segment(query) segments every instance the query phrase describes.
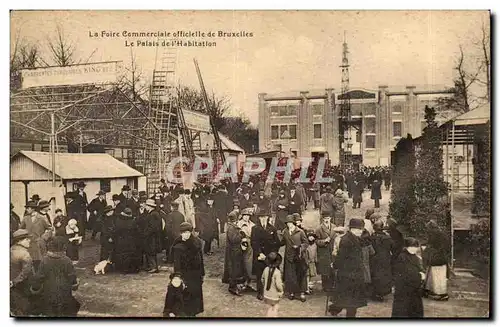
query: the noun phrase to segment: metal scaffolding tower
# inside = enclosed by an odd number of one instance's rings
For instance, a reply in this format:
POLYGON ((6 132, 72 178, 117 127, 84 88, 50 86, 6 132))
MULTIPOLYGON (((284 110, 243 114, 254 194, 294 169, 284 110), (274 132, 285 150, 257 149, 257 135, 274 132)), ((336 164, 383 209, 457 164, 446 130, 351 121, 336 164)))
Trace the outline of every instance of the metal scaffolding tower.
POLYGON ((346 40, 346 33, 344 30, 344 38, 342 56, 342 63, 340 66, 342 71, 341 78, 341 93, 339 97, 340 101, 339 129, 340 163, 341 168, 349 168, 351 163, 352 141, 351 134, 352 128, 360 131, 361 120, 353 120, 351 113, 351 106, 349 88, 349 66, 348 56, 349 52, 346 40))

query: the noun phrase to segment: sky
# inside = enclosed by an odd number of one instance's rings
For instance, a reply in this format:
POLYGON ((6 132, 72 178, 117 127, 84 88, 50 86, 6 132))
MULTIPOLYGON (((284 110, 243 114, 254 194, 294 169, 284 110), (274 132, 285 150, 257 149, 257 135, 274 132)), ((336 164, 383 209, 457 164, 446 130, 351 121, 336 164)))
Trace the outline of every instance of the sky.
POLYGON ((477 56, 470 48, 473 40, 479 35, 482 22, 488 23, 489 15, 488 11, 217 11, 12 11, 11 16, 11 46, 18 35, 27 42, 37 43, 42 48, 42 55, 47 53, 47 39, 54 37, 56 26, 61 26, 65 36, 77 46, 76 56, 86 59, 92 54, 91 62, 118 60, 130 65, 131 50, 149 83, 154 69, 157 49, 161 54, 162 48, 151 47, 125 48, 125 41, 134 42, 139 38, 116 37, 106 38, 89 37, 89 32, 113 31, 121 34, 123 30, 140 32, 157 31, 245 32, 252 33, 254 37, 204 38, 217 43, 216 47, 178 47, 177 79, 179 83, 199 88, 193 57, 198 60, 207 91, 214 91, 216 95, 228 97, 232 105, 231 114, 236 115, 244 114, 254 125, 258 125, 258 94, 333 87, 340 92, 342 48, 344 33, 349 47, 350 86, 375 89, 380 85, 417 85, 426 84, 453 85, 453 70, 459 44, 464 44, 466 55, 477 56))

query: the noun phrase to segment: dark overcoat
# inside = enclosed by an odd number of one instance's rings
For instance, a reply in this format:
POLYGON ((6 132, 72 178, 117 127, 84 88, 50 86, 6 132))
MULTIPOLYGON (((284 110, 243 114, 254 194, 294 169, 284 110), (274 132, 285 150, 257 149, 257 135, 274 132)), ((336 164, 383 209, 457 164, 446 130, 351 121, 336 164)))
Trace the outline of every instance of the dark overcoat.
POLYGON ((162 220, 160 214, 157 210, 152 210, 154 211, 149 212, 145 220, 143 232, 140 236, 143 243, 143 250, 145 254, 151 255, 155 255, 161 251, 162 239, 162 220))
POLYGON ((409 253, 405 249, 398 257, 394 266, 395 290, 392 311, 392 317, 417 318, 423 317, 423 304, 421 294, 421 278, 420 273, 423 270, 418 257, 409 253))
POLYGON ((335 285, 335 290, 333 293, 333 302, 336 308, 359 308, 367 305, 363 259, 361 240, 350 232, 347 232, 340 240, 337 256, 334 263, 337 270, 335 285))
POLYGON ((336 236, 336 232, 332 229, 336 226, 332 224, 328 227, 322 223, 316 231, 317 257, 317 273, 320 275, 330 275, 332 270, 331 265, 333 261, 332 252, 333 252, 334 240, 336 236), (328 237, 330 237, 330 241, 328 243, 324 241, 328 237))
POLYGON ((131 217, 125 217, 121 215, 117 217, 115 224, 115 236, 114 241, 115 245, 113 259, 116 271, 124 273, 135 273, 139 271, 141 260, 139 249, 141 242, 138 230, 137 222, 131 217))
POLYGON ((245 265, 244 262, 243 251, 241 247, 242 236, 240 232, 240 228, 234 223, 228 223, 226 235, 226 245, 224 263, 224 271, 222 279, 222 283, 243 283, 246 277, 245 265))
POLYGON ((172 229, 171 234, 174 240, 179 237, 181 233, 180 230, 180 223, 185 222, 185 218, 183 214, 177 210, 173 210, 169 215, 169 220, 171 220, 172 224, 172 229))
POLYGON ((306 278, 307 270, 307 265, 302 254, 307 246, 308 242, 305 232, 301 228, 296 228, 291 234, 287 227, 283 231, 283 240, 285 244, 284 267, 284 272, 285 292, 294 294, 304 292, 307 290, 307 282, 306 278))
POLYGON ((266 266, 265 261, 258 259, 259 254, 262 253, 267 256, 269 253, 274 252, 278 253, 281 246, 281 242, 278 236, 277 228, 270 224, 266 224, 266 228, 264 229, 259 220, 256 225, 252 229, 251 236, 252 234, 251 242, 251 246, 253 250, 253 258, 252 273, 257 276, 261 276, 266 266))
POLYGON ((202 250, 202 241, 193 235, 185 241, 180 237, 175 240, 172 247, 172 252, 174 264, 174 272, 179 272, 187 288, 184 299, 184 313, 188 316, 194 316, 204 311, 203 294, 202 286, 205 273, 202 250))
POLYGON ((394 243, 390 236, 382 231, 376 231, 371 237, 371 243, 376 254, 370 257, 370 265, 371 277, 374 293, 380 296, 384 296, 391 293, 392 285, 392 271, 391 262, 394 243))
POLYGON ((210 241, 212 239, 217 237, 217 219, 216 214, 214 208, 208 208, 207 206, 203 206, 195 213, 196 228, 200 234, 200 238, 206 241, 210 241))
POLYGON ((371 191, 371 199, 375 200, 379 200, 382 199, 381 190, 382 182, 379 180, 372 182, 371 191))
POLYGON ((300 191, 296 189, 294 194, 292 197, 291 193, 289 194, 288 213, 290 214, 297 213, 302 214, 302 208, 304 200, 300 191))
POLYGON ((278 230, 282 230, 286 226, 285 222, 288 214, 288 201, 286 197, 281 198, 279 196, 275 203, 276 221, 276 226, 278 230))
POLYGON ((105 199, 102 201, 97 197, 96 196, 89 204, 87 208, 89 212, 89 218, 88 223, 90 228, 96 231, 100 231, 101 230, 102 222, 104 212, 104 208, 108 205, 105 199))
POLYGON ((354 181, 352 185, 352 187, 351 194, 352 192, 353 203, 358 203, 362 202, 362 195, 364 187, 363 183, 360 181, 354 181))
POLYGON ((112 255, 114 250, 115 234, 115 222, 116 218, 115 214, 110 216, 104 216, 103 219, 101 231, 100 242, 101 247, 100 258, 101 261, 104 260, 112 259, 112 255), (111 243, 110 241, 111 238, 111 243))

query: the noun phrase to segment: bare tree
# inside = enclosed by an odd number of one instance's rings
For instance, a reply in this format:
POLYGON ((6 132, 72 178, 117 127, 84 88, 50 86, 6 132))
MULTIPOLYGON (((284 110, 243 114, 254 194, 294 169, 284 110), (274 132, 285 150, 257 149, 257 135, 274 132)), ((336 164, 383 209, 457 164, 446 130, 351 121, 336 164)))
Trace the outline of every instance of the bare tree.
POLYGON ((491 89, 490 68, 491 70, 490 55, 491 51, 490 44, 490 33, 483 22, 481 29, 481 36, 479 41, 475 42, 475 45, 478 46, 482 56, 481 61, 480 59, 482 69, 484 74, 484 78, 477 78, 477 82, 482 86, 486 87, 486 95, 481 98, 489 102, 491 101, 491 89))
POLYGON ((125 74, 119 78, 119 85, 124 88, 131 93, 134 101, 139 97, 143 96, 147 93, 149 89, 147 86, 143 72, 141 68, 137 63, 136 56, 131 48, 130 57, 130 65, 127 67, 125 67, 125 74))

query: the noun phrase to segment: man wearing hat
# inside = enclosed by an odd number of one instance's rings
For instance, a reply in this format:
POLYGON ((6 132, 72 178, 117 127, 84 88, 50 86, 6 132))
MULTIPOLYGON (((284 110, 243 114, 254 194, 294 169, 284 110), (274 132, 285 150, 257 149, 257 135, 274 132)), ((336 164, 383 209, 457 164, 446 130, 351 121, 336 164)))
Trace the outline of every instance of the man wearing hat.
POLYGON ((81 235, 85 240, 86 229, 90 227, 87 223, 87 212, 88 200, 86 192, 84 190, 86 185, 83 181, 79 181, 77 185, 78 189, 74 198, 76 213, 75 211, 76 217, 69 217, 78 220, 78 225, 82 235, 81 235))
POLYGON ((133 216, 132 212, 130 208, 126 208, 119 214, 115 207, 115 213, 116 217, 115 224, 115 229, 113 241, 114 245, 113 261, 116 271, 127 274, 128 273, 139 273, 141 263, 140 256, 138 249, 141 243, 141 240, 139 236, 137 223, 133 216))
POLYGON ((289 193, 288 195, 289 201, 288 210, 289 214, 293 214, 295 213, 302 214, 302 209, 304 202, 302 195, 297 189, 295 185, 291 185, 289 193))
POLYGON ((114 209, 115 215, 119 215, 125 210, 126 206, 126 202, 123 202, 121 197, 117 194, 113 194, 112 198, 114 209))
POLYGON ((114 244, 115 222, 114 208, 110 205, 107 205, 103 210, 102 224, 101 226, 100 245, 101 245, 100 252, 100 261, 107 260, 113 261, 111 257, 113 252, 114 244))
POLYGON ((334 243, 336 237, 335 226, 331 221, 331 217, 328 215, 324 215, 321 219, 321 224, 315 232, 316 233, 317 255, 317 273, 321 275, 322 287, 325 292, 330 292, 333 287, 332 271, 331 267, 332 261, 332 254, 334 243))
POLYGON ((96 198, 93 199, 88 206, 87 210, 88 210, 90 214, 89 219, 89 227, 93 230, 91 239, 94 239, 98 232, 101 232, 101 226, 103 218, 104 209, 107 205, 106 196, 106 192, 101 190, 96 194, 96 198))
POLYGON ((286 223, 285 222, 288 215, 288 200, 286 197, 286 193, 284 190, 280 190, 279 193, 278 198, 275 204, 276 220, 276 226, 275 226, 278 230, 282 230, 286 227, 286 223))
POLYGON ((123 185, 121 191, 120 196, 119 194, 120 200, 120 202, 124 204, 127 208, 128 206, 128 201, 130 198, 130 186, 126 185, 123 185))
POLYGON ((217 218, 214 211, 213 207, 211 207, 213 204, 213 200, 209 197, 204 204, 200 204, 196 209, 195 219, 196 221, 196 227, 200 234, 200 238, 205 241, 203 252, 207 255, 212 255, 211 246, 213 241, 217 236, 218 229, 217 228, 217 218))
MULTIPOLYGON (((171 211, 168 218, 172 223, 172 231, 171 233, 173 241, 179 237, 180 237, 180 225, 187 220, 185 219, 184 215, 179 211, 179 203, 175 202, 171 202, 171 211)), ((169 251, 169 249, 166 250, 169 251)))
POLYGON ((319 203, 321 217, 327 215, 331 217, 334 217, 335 211, 335 201, 331 186, 327 186, 326 189, 325 193, 324 193, 320 196, 319 203))
POLYGON ((13 244, 10 249, 10 306, 11 314, 16 317, 27 316, 30 314, 30 282, 33 276, 33 262, 29 251, 31 239, 27 230, 19 229, 13 233, 13 237, 12 240, 13 244))
POLYGON ((47 251, 46 242, 50 237, 52 233, 51 225, 47 219, 46 214, 50 205, 47 201, 40 201, 39 205, 36 206, 33 202, 29 202, 26 206, 27 210, 31 211, 31 214, 25 217, 21 224, 20 228, 27 230, 30 236, 31 242, 30 241, 29 251, 34 264, 35 269, 37 269, 41 261, 43 256, 47 251), (30 210, 35 207, 38 211, 32 211, 30 210))
POLYGON ((141 240, 143 244, 143 249, 146 259, 147 271, 150 273, 159 273, 158 269, 157 254, 161 252, 162 230, 162 220, 158 211, 155 201, 151 199, 149 199, 145 202, 147 214, 143 228, 140 232, 141 240))
POLYGON ((335 290, 332 294, 332 304, 329 308, 330 313, 335 316, 345 308, 346 310, 346 317, 356 317, 357 308, 367 306, 363 258, 363 254, 361 238, 364 228, 364 220, 355 218, 349 221, 349 231, 342 237, 340 241, 337 255, 334 261, 334 267, 337 269, 335 290))
POLYGON ((226 245, 224 263, 224 270, 222 282, 229 285, 228 291, 233 295, 242 296, 238 285, 243 284, 246 280, 246 274, 243 254, 243 250, 241 244, 244 237, 243 234, 237 224, 238 218, 237 212, 233 211, 228 215, 228 219, 226 237, 226 245))
POLYGON ((140 199, 138 190, 134 189, 131 191, 131 195, 127 203, 128 203, 128 205, 132 210, 134 217, 137 217, 138 211, 140 207, 140 199))
POLYGON ((256 276, 257 286, 257 298, 262 301, 264 292, 263 285, 261 280, 262 274, 266 266, 265 259, 270 252, 278 252, 281 244, 276 227, 275 227, 269 223, 269 212, 264 210, 258 213, 258 222, 252 229, 251 236, 252 234, 251 242, 251 246, 253 250, 253 272, 256 276))
POLYGON ((288 215, 286 221, 287 226, 283 231, 283 241, 285 245, 284 268, 285 294, 286 292, 290 300, 293 300, 298 294, 300 297, 300 301, 305 302, 306 300, 305 293, 308 287, 307 282, 307 266, 304 259, 303 253, 308 245, 308 241, 305 232, 301 229, 297 227, 294 217, 292 215, 288 215))

